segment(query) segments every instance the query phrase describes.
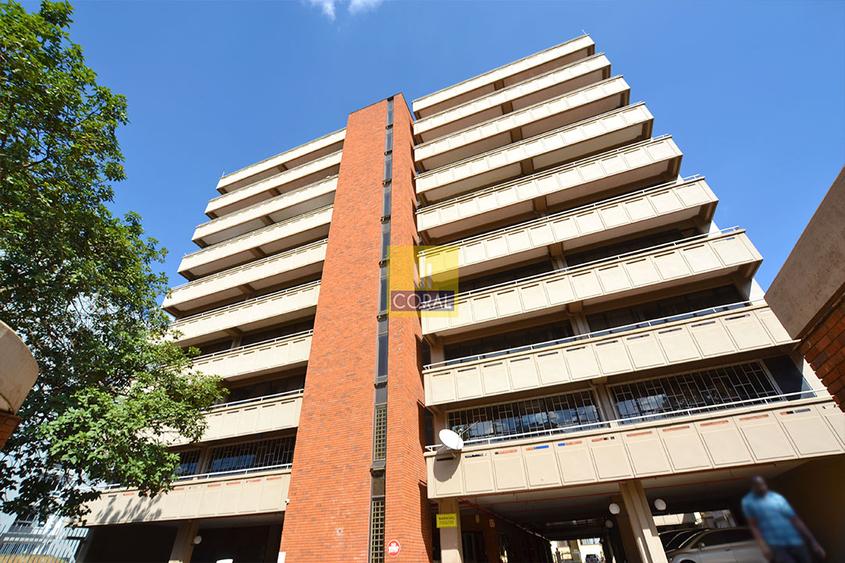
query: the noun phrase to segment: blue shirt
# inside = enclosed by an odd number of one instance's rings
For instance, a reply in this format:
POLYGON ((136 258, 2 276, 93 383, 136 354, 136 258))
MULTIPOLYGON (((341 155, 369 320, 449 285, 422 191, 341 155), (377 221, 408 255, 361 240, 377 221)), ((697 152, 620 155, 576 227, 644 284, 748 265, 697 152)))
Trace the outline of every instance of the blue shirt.
POLYGON ((799 546, 804 544, 801 536, 791 520, 796 514, 784 496, 769 490, 765 496, 757 496, 752 492, 747 494, 742 501, 742 509, 747 519, 755 519, 758 528, 766 543, 770 546, 799 546))

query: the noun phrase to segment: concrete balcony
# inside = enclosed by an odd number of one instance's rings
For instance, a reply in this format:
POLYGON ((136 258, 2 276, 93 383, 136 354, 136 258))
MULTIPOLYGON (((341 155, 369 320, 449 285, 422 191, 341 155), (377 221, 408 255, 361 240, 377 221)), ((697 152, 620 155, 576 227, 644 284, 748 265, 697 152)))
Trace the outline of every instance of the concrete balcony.
POLYGON ((559 96, 489 120, 415 147, 414 156, 418 170, 432 170, 476 155, 503 147, 517 141, 531 137, 603 114, 627 105, 631 89, 622 77, 614 77, 559 96))
POLYGON ((439 201, 499 182, 504 182, 532 172, 586 157, 624 145, 646 139, 650 136, 653 116, 642 102, 558 129, 418 175, 416 179, 416 193, 429 202, 439 201))
POLYGON ((85 518, 87 526, 179 520, 228 516, 241 516, 284 512, 290 483, 290 465, 266 468, 199 475, 179 479, 171 491, 152 498, 139 496, 137 490, 115 489, 105 491, 99 499, 88 505, 92 512, 85 518))
POLYGON ((545 100, 608 78, 611 70, 610 61, 602 54, 589 57, 515 85, 489 94, 482 97, 419 120, 414 123, 414 132, 417 142, 427 142, 442 136, 503 115, 509 111, 519 110, 545 100))
POLYGON ((284 251, 328 236, 333 210, 332 206, 327 206, 308 213, 291 218, 213 245, 185 255, 178 268, 179 273, 188 279, 194 279, 244 264, 253 260, 284 251))
POLYGON ((510 227, 493 231, 438 247, 433 247, 419 253, 419 271, 428 276, 442 273, 450 266, 446 260, 438 260, 438 255, 457 252, 457 265, 463 277, 548 255, 551 248, 557 245, 565 252, 598 242, 696 219, 706 224, 712 217, 718 200, 702 177, 694 177, 678 182, 673 182, 547 216, 510 227))
POLYGON ((170 325, 173 331, 180 334, 173 339, 182 346, 192 346, 214 341, 235 333, 248 332, 315 315, 321 282, 317 281, 276 292, 196 315, 182 318, 170 325))
POLYGON ((682 154, 670 136, 666 136, 602 154, 527 177, 422 208, 417 211, 417 226, 419 231, 429 238, 438 239, 533 212, 535 200, 543 198, 545 206, 552 207, 589 196, 612 192, 627 186, 643 187, 649 184, 673 179, 678 175, 682 154))
POLYGON ((524 437, 507 443, 489 444, 482 441, 469 441, 456 457, 439 459, 432 450, 426 454, 428 470, 428 498, 435 498, 516 492, 730 468, 840 454, 845 452, 845 416, 829 398, 789 400, 774 397, 771 404, 737 404, 728 410, 715 412, 685 411, 687 415, 636 424, 598 428, 573 428, 553 436, 524 437))
POLYGON ((261 289, 293 281, 320 272, 326 255, 327 239, 316 242, 195 280, 173 288, 163 302, 163 308, 172 314, 177 315, 232 300, 261 289))
POLYGON ((255 183, 211 199, 207 205, 205 212, 212 219, 226 215, 269 199, 282 193, 286 193, 338 174, 342 151, 338 151, 291 169, 279 173, 255 183))
POLYGON ((494 91, 526 80, 594 54, 595 46, 591 38, 584 35, 502 66, 420 98, 413 101, 412 108, 416 118, 425 117, 487 94, 494 91))
POLYGON ((723 307, 675 316, 534 345, 424 366, 426 405, 431 406, 501 395, 521 391, 554 387, 574 382, 654 370, 670 366, 680 369, 692 369, 695 364, 715 359, 724 360, 749 352, 767 350, 774 352, 796 345, 769 308, 763 302, 747 307, 723 307))
POLYGON ((333 203, 338 178, 335 176, 278 196, 202 224, 195 229, 192 239, 197 245, 204 247, 236 237, 274 223, 278 223, 309 212, 333 203))
POLYGON ((220 193, 227 193, 292 168, 300 166, 311 161, 341 150, 345 136, 345 129, 341 129, 284 152, 245 167, 235 172, 224 175, 218 182, 217 189, 220 193))
POLYGON ((718 234, 698 236, 636 252, 529 277, 458 295, 454 301, 455 315, 448 316, 422 315, 422 330, 425 335, 445 336, 564 310, 576 304, 579 311, 585 306, 657 291, 714 278, 732 278, 735 274, 750 280, 762 259, 743 231, 736 229, 729 229, 718 234))
MULTIPOLYGON (((222 404, 209 409, 206 414, 207 428, 200 442, 208 442, 294 428, 298 427, 303 390, 289 392, 222 404)), ((170 443, 174 445, 186 445, 189 441, 179 438, 170 443)))
POLYGON ((215 375, 227 380, 235 380, 247 376, 252 376, 304 366, 308 361, 313 330, 303 332, 271 340, 197 357, 193 362, 193 367, 200 372, 211 375, 215 375))

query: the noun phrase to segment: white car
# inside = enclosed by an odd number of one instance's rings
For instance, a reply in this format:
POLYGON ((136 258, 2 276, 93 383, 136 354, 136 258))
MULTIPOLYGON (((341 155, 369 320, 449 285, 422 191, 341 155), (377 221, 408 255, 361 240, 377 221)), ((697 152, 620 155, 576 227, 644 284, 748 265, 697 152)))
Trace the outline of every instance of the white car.
POLYGON ((670 563, 765 563, 767 562, 748 528, 727 528, 719 529, 703 530, 690 536, 675 549, 667 552, 667 557, 670 563))

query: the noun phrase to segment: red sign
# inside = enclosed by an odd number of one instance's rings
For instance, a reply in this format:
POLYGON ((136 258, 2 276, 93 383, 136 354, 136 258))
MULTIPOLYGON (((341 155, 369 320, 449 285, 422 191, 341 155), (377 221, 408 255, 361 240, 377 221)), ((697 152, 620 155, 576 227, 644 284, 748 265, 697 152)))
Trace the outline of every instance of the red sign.
POLYGON ((395 556, 399 554, 401 548, 400 544, 397 540, 393 540, 388 543, 387 550, 387 554, 391 556, 395 556))

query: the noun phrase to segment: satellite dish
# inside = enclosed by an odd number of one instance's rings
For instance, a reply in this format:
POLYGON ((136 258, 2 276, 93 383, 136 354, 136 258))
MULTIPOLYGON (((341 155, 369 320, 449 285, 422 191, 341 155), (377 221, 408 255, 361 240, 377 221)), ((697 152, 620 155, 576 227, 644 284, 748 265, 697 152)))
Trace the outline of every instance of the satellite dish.
POLYGON ((455 457, 456 453, 462 450, 464 443, 463 438, 455 432, 449 429, 443 429, 437 434, 442 445, 437 452, 437 458, 446 457, 455 457))

